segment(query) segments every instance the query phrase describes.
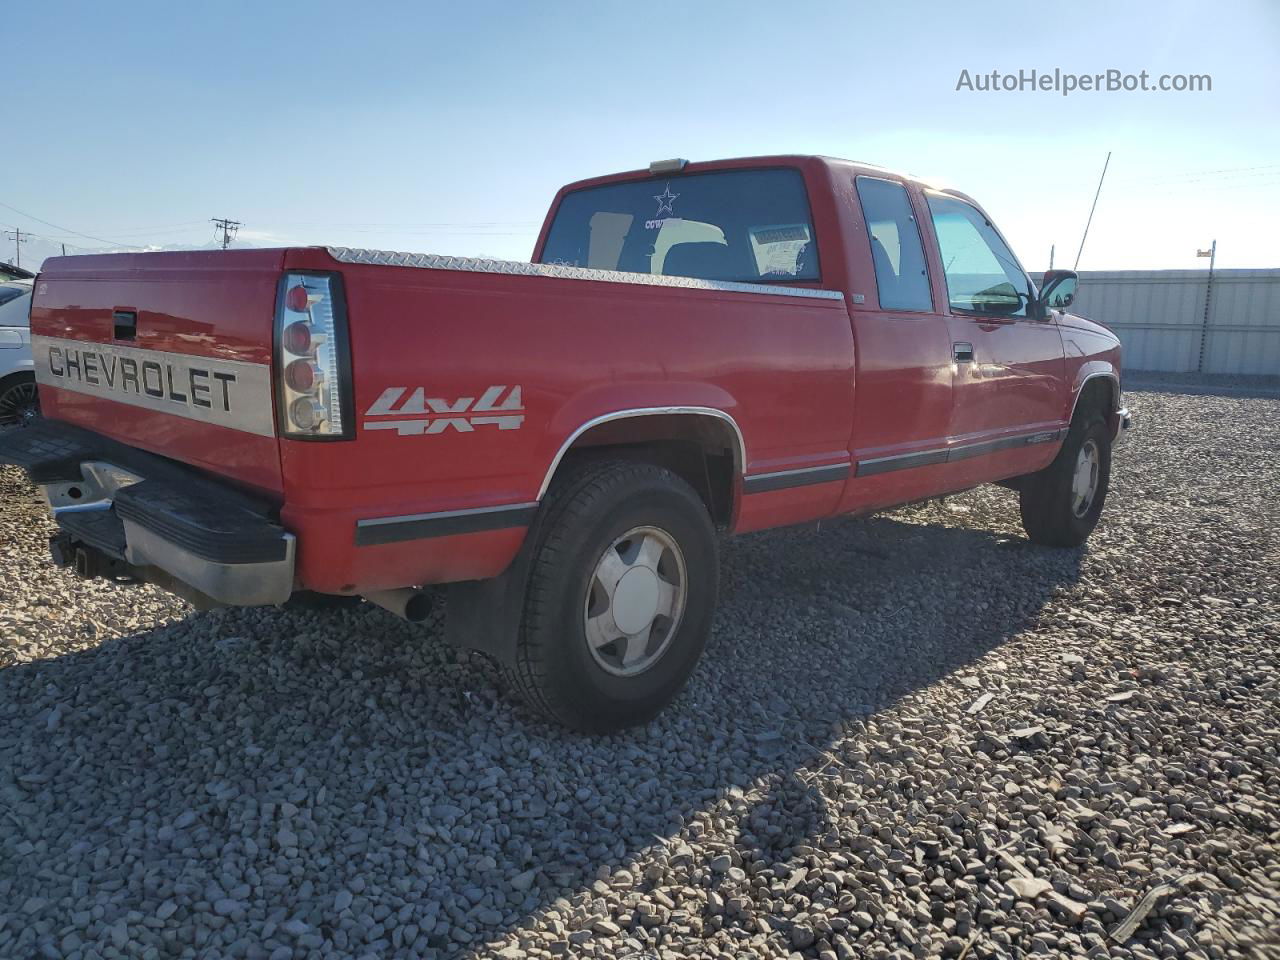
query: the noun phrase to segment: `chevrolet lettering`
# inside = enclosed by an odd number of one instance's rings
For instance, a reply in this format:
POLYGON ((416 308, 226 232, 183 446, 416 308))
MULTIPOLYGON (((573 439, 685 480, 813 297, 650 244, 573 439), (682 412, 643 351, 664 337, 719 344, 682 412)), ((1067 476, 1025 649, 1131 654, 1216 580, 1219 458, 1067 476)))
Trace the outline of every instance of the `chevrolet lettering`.
POLYGON ((876 511, 994 483, 1017 499, 1027 537, 1045 547, 1078 547, 1101 520, 1114 448, 1132 422, 1122 402, 1120 341, 1104 326, 1071 312, 1078 276, 1063 269, 1032 278, 982 208, 967 195, 872 165, 793 155, 700 162, 669 160, 564 186, 554 198, 528 262, 325 246, 87 255, 46 259, 29 311, 43 422, 0 437, 0 460, 24 466, 53 509, 52 559, 84 576, 157 583, 200 606, 282 604, 301 594, 361 598, 415 623, 444 603, 443 639, 494 658, 532 709, 578 730, 600 733, 647 722, 684 689, 712 632, 725 536, 876 511))
POLYGON ((274 434, 270 406, 270 370, 268 366, 110 344, 96 344, 33 334, 32 341, 37 384, 55 387, 270 437, 274 434))

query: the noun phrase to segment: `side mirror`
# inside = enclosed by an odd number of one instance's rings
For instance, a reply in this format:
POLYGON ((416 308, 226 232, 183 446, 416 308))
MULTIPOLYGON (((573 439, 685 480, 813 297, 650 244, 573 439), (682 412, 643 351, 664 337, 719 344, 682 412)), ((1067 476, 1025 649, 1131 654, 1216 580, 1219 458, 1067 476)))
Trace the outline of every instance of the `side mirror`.
POLYGON ((1040 302, 1043 307, 1050 309, 1064 310, 1073 303, 1078 287, 1078 276, 1076 272, 1069 270, 1050 270, 1044 274, 1040 297, 1040 302))

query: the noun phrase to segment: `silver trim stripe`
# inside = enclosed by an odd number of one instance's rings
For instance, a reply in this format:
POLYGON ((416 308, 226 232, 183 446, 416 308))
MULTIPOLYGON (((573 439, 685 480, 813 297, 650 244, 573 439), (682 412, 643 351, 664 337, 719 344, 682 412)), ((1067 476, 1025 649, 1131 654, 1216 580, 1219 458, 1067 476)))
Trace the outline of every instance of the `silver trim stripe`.
POLYGON ((403 541, 527 526, 539 505, 535 502, 529 502, 419 514, 359 519, 356 524, 355 543, 359 546, 369 546, 403 541))
POLYGON ((819 466, 778 471, 744 477, 743 482, 743 494, 753 494, 810 485, 847 480, 852 464, 847 461, 839 463, 819 466))
POLYGON ((409 267, 414 268, 520 276, 531 276, 674 288, 693 289, 817 299, 842 300, 844 295, 838 291, 811 288, 701 279, 603 270, 560 265, 412 253, 341 247, 326 247, 329 254, 340 262, 358 264, 409 267))
POLYGON ((1057 441, 1065 437, 1068 428, 1052 428, 1033 432, 946 448, 938 448, 858 461, 854 475, 859 477, 956 461, 973 457, 987 455, 1009 449, 1057 441))

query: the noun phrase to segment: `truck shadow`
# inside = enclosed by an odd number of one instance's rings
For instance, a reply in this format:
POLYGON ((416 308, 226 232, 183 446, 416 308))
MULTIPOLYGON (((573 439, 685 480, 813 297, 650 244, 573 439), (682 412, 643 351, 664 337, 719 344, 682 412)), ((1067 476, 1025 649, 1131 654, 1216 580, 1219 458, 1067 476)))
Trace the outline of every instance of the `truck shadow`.
POLYGON ((590 740, 543 724, 500 693, 496 669, 445 648, 437 629, 412 628, 371 605, 333 612, 216 611, 102 643, 93 649, 0 670, 0 803, 22 827, 0 840, 0 895, 14 906, 38 896, 55 932, 71 923, 57 901, 74 894, 86 910, 101 904, 107 926, 136 908, 150 917, 163 899, 178 904, 167 924, 137 927, 139 937, 189 936, 192 913, 210 911, 218 893, 233 902, 240 882, 253 888, 240 905, 219 905, 240 936, 252 942, 293 943, 275 928, 292 918, 344 952, 395 955, 414 942, 445 957, 476 949, 551 908, 558 897, 588 896, 595 879, 626 866, 642 891, 646 862, 678 860, 683 841, 707 831, 725 835, 740 857, 784 867, 801 847, 833 827, 822 782, 852 742, 876 757, 886 777, 903 776, 907 764, 877 716, 903 697, 930 686, 944 700, 972 699, 976 692, 944 680, 1034 624, 1047 600, 1079 578, 1080 552, 1051 552, 981 529, 923 525, 902 513, 804 530, 776 531, 725 542, 721 615, 700 669, 686 694, 653 725, 617 736, 590 740), (391 908, 372 925, 344 922, 333 901, 343 889, 354 894, 357 913, 373 898, 391 908), (139 858, 147 864, 145 890, 136 886, 139 858))

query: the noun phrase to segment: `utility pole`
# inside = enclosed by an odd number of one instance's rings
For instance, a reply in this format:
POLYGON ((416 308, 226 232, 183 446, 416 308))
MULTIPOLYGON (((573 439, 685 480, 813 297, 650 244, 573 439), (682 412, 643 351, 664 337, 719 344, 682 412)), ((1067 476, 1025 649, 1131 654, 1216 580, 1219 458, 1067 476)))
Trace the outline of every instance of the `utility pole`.
POLYGON ((7 237, 15 242, 15 266, 21 267, 20 256, 21 244, 27 242, 31 234, 16 228, 14 230, 5 232, 7 237))
POLYGON ((1204 373, 1210 317, 1210 308, 1214 275, 1214 267, 1216 259, 1216 239, 1212 241, 1210 250, 1197 250, 1196 256, 1199 258, 1208 257, 1210 261, 1206 286, 1206 294, 1201 329, 1201 335, 1197 366, 1197 373, 1204 373))
POLYGON ((231 241, 236 235, 241 224, 241 222, 223 218, 211 218, 211 222, 215 223, 215 237, 220 230, 222 235, 221 244, 223 250, 227 249, 231 241))
POLYGON ((1056 245, 1051 243, 1051 248, 1049 262, 1049 268, 1051 271, 1054 267, 1054 261, 1056 245))

